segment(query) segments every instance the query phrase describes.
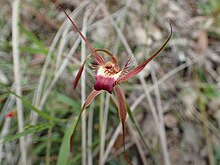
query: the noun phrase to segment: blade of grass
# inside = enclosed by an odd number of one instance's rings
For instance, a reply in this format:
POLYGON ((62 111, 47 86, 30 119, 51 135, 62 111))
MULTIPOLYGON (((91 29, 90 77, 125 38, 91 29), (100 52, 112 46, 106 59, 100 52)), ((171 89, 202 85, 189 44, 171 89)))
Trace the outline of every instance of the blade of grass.
POLYGON ((103 125, 102 126, 103 122, 103 116, 104 106, 105 94, 103 91, 100 95, 100 99, 99 110, 99 130, 100 142, 99 157, 99 165, 103 165, 100 163, 102 163, 102 159, 103 155, 102 156, 103 152, 102 154, 104 148, 103 143, 104 140, 102 135, 103 125))
MULTIPOLYGON (((103 151, 102 158, 104 156, 105 142, 107 131, 106 133, 107 127, 108 117, 109 109, 110 95, 111 94, 107 94, 106 97, 105 102, 104 106, 105 104, 104 114, 103 119, 102 136, 104 140, 103 147, 103 151)), ((103 161, 102 163, 104 164, 103 161)))
MULTIPOLYGON (((34 99, 33 100, 33 104, 40 109, 42 108, 52 88, 67 65, 69 60, 65 59, 60 69, 53 80, 50 84, 51 84, 47 89, 44 94, 44 96, 42 93, 44 84, 47 77, 46 75, 48 71, 48 68, 54 52, 55 52, 56 48, 57 43, 58 45, 59 39, 60 37, 65 28, 70 29, 71 25, 71 23, 70 25, 67 19, 62 25, 54 38, 54 39, 51 45, 48 53, 46 57, 47 57, 44 65, 42 71, 37 87, 35 91, 34 99)), ((71 15, 73 15, 73 17, 77 17, 78 15, 82 10, 89 2, 90 1, 85 1, 78 7, 77 7, 71 15)), ((32 124, 35 124, 38 118, 37 114, 33 113, 31 114, 32 124)), ((76 48, 73 47, 67 56, 67 58, 71 57, 73 53, 74 53, 76 48)), ((30 144, 31 142, 31 137, 28 140, 30 144)), ((78 38, 77 42, 79 40, 78 38)))
POLYGON ((39 48, 44 49, 45 49, 46 51, 47 47, 45 47, 44 43, 40 40, 32 33, 26 29, 25 28, 25 27, 21 25, 19 26, 22 34, 23 32, 29 41, 30 40, 31 43, 37 45, 39 48))
MULTIPOLYGON (((20 0, 14 0, 12 3, 12 40, 13 62, 14 74, 15 90, 16 94, 20 96, 22 95, 21 84, 20 61, 19 40, 20 38, 19 34, 20 34, 19 30, 20 30, 18 25, 20 20, 20 0)), ((23 107, 22 102, 20 99, 16 98, 17 115, 18 123, 18 129, 19 133, 23 132, 24 130, 24 126, 23 107)), ((20 160, 21 160, 21 164, 26 165, 27 163, 27 151, 25 137, 23 136, 19 138, 20 150, 21 155, 20 160)))
POLYGON ((27 39, 28 42, 29 40, 31 44, 27 46, 20 46, 20 51, 25 52, 32 54, 46 54, 48 53, 48 49, 40 39, 39 39, 32 33, 26 29, 21 25, 20 24, 21 33, 24 33, 27 39))
MULTIPOLYGON (((8 133, 10 129, 10 125, 11 121, 10 118, 6 118, 6 120, 5 120, 3 125, 1 131, 0 137, 5 137, 8 133)), ((2 161, 4 157, 3 154, 3 143, 2 145, 0 141, 0 164, 2 164, 2 161)))
POLYGON ((48 52, 48 50, 46 49, 37 48, 33 48, 29 46, 21 46, 20 49, 21 52, 25 52, 31 54, 47 54, 48 52))
POLYGON ((171 164, 170 160, 170 156, 169 155, 167 141, 165 128, 164 123, 163 111, 160 95, 158 84, 158 83, 154 69, 152 69, 151 72, 152 77, 154 85, 155 83, 156 85, 155 91, 156 99, 156 103, 158 111, 158 115, 160 127, 161 138, 162 150, 163 151, 165 164, 171 164))
POLYGON ((4 137, 1 137, 0 142, 1 143, 5 143, 16 140, 20 138, 28 135, 31 134, 42 131, 51 127, 53 127, 53 124, 47 123, 45 124, 39 124, 21 132, 17 133, 13 135, 8 135, 4 137))
POLYGON ((208 153, 208 160, 210 165, 215 165, 214 158, 212 142, 210 137, 209 124, 208 124, 209 122, 206 110, 205 96, 204 95, 202 92, 202 90, 199 86, 199 82, 202 81, 206 81, 203 78, 201 73, 203 73, 198 69, 194 71, 195 77, 195 84, 198 95, 198 105, 200 109, 201 113, 201 120, 203 127, 204 134, 206 142, 208 153))
POLYGON ((149 152, 149 155, 150 153, 152 160, 153 158, 153 164, 157 165, 155 164, 157 164, 157 161, 153 153, 153 152, 145 140, 143 133, 142 133, 140 128, 131 110, 129 106, 127 104, 127 110, 129 118, 131 121, 133 125, 137 131, 140 137, 142 142, 145 146, 145 148, 147 148, 149 152))
POLYGON ((45 113, 41 111, 35 107, 23 97, 19 96, 12 91, 6 86, 0 82, 0 86, 1 86, 6 89, 9 93, 15 96, 23 102, 23 104, 24 104, 30 108, 32 110, 42 117, 48 120, 50 120, 56 122, 64 122, 67 120, 63 119, 59 119, 52 117, 45 113))
POLYGON ((74 100, 71 98, 63 94, 59 93, 57 93, 56 101, 57 100, 59 102, 61 102, 67 105, 72 107, 74 109, 72 110, 77 110, 81 109, 81 105, 78 101, 74 100))
MULTIPOLYGON (((82 114, 82 145, 82 165, 86 165, 87 163, 87 157, 86 148, 87 144, 86 137, 86 124, 87 126, 86 117, 86 112, 85 110, 82 114)), ((86 99, 86 72, 83 72, 81 78, 81 99, 82 103, 84 103, 86 99)), ((82 33, 86 38, 87 25, 88 17, 88 13, 86 12, 84 16, 83 21, 82 33)), ((85 42, 81 42, 81 50, 82 48, 81 55, 81 63, 83 63, 85 61, 86 57, 86 44, 85 42)))
POLYGON ((140 155, 140 157, 142 161, 142 162, 144 165, 148 165, 149 164, 147 158, 146 154, 145 154, 146 152, 144 147, 146 147, 141 143, 142 141, 140 139, 138 134, 136 130, 132 125, 131 121, 128 120, 127 122, 128 128, 130 133, 133 138, 133 142, 134 141, 140 155))
MULTIPOLYGON (((41 75, 39 79, 37 87, 34 94, 33 102, 34 106, 35 106, 41 111, 43 106, 53 87, 56 83, 59 78, 59 77, 63 72, 64 68, 65 69, 69 62, 68 58, 70 58, 75 51, 77 46, 72 48, 68 54, 66 59, 64 59, 64 60, 58 71, 55 74, 54 78, 51 83, 50 81, 49 84, 49 88, 47 85, 46 88, 45 86, 46 82, 47 78, 46 74, 48 73, 48 69, 54 54, 56 54, 56 46, 58 45, 60 37, 65 28, 69 29, 71 25, 67 23, 69 21, 65 21, 61 26, 53 40, 53 41, 49 49, 49 51, 46 57, 45 63, 42 70, 41 75), (43 94, 43 90, 44 86, 46 90, 43 94)), ((75 17, 79 16, 78 15, 82 10, 89 2, 90 1, 84 1, 80 6, 76 8, 72 14, 75 17)), ((33 125, 35 125, 39 117, 37 113, 33 113, 33 111, 30 115, 31 123, 33 125)), ((32 136, 28 136, 27 142, 28 146, 32 144, 32 136)), ((76 42, 76 45, 79 44, 79 38, 76 42)))
POLYGON ((94 101, 90 106, 89 112, 88 123, 88 165, 93 165, 93 158, 92 145, 93 137, 92 139, 93 135, 92 137, 93 129, 93 121, 94 105, 94 101))
MULTIPOLYGON (((47 138, 48 136, 46 151, 46 165, 50 165, 51 161, 50 157, 51 159, 51 153, 52 139, 52 135, 53 127, 51 127, 48 129, 47 138)), ((54 116, 55 114, 55 112, 54 111, 50 111, 50 116, 54 116)), ((51 124, 54 124, 52 123, 54 122, 50 121, 51 124)))
POLYGON ((66 165, 68 161, 69 153, 70 144, 70 140, 69 140, 74 129, 76 124, 76 120, 74 119, 70 125, 69 125, 65 131, 65 133, 63 138, 62 143, 60 147, 59 152, 57 163, 57 165, 64 165, 64 164, 66 165))
MULTIPOLYGON (((2 127, 0 137, 3 137, 7 135, 10 129, 11 122, 10 118, 6 118, 5 120, 5 116, 8 111, 8 110, 12 109, 13 105, 14 107, 15 101, 15 96, 11 95, 12 94, 8 95, 7 93, 7 99, 4 104, 1 110, 0 119, 0 123, 5 123, 1 125, 3 126, 2 127)), ((2 164, 2 161, 4 157, 3 154, 3 144, 0 144, 0 164, 2 164)), ((9 148, 13 148, 10 145, 12 144, 8 144, 9 148)), ((12 153, 7 152, 7 155, 9 155, 12 153)), ((5 145, 4 147, 6 147, 5 145)))

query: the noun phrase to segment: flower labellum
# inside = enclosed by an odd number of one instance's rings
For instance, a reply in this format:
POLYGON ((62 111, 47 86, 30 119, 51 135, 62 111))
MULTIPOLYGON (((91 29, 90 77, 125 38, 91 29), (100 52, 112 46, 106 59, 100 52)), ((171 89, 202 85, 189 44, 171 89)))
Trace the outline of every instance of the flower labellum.
POLYGON ((115 84, 116 80, 114 78, 110 77, 106 77, 101 75, 97 75, 96 78, 94 86, 94 89, 98 91, 101 90, 105 90, 109 92, 110 93, 112 93, 114 84, 115 84))
POLYGON ((119 117, 122 125, 123 140, 123 144, 124 154, 127 161, 130 165, 132 165, 132 163, 128 156, 126 152, 125 145, 125 123, 126 119, 127 111, 126 103, 124 93, 120 85, 120 83, 124 82, 128 80, 136 75, 143 70, 146 65, 159 54, 166 45, 170 39, 172 35, 172 27, 170 21, 169 23, 171 31, 169 36, 162 46, 161 46, 159 50, 157 51, 148 59, 129 71, 130 57, 127 61, 122 69, 119 68, 118 63, 116 57, 106 50, 102 49, 94 49, 80 31, 73 21, 63 9, 61 9, 70 21, 83 40, 85 41, 91 52, 87 57, 80 68, 75 79, 74 84, 74 89, 76 88, 82 73, 84 69, 85 64, 91 55, 93 55, 98 65, 94 67, 96 70, 94 88, 92 92, 90 93, 82 107, 72 134, 70 138, 70 152, 72 152, 72 139, 79 121, 82 113, 85 109, 93 100, 97 96, 103 91, 108 91, 111 95, 114 90, 117 100, 119 117), (110 61, 105 61, 105 59, 101 56, 99 52, 102 52, 110 58, 110 61))
POLYGON ((116 65, 112 62, 107 62, 104 66, 100 66, 97 71, 96 77, 95 78, 94 89, 98 91, 101 90, 105 90, 109 92, 110 93, 112 93, 113 89, 113 88, 116 84, 118 79, 120 76, 121 72, 119 72, 119 70, 118 66, 114 66, 116 65))

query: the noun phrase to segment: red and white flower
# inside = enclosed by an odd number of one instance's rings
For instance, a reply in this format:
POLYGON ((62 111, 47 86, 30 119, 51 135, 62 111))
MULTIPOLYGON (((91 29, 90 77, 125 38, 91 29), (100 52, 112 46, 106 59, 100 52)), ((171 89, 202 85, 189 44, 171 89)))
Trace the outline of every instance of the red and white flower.
POLYGON ((103 91, 108 91, 111 95, 114 90, 117 99, 120 121, 121 121, 123 134, 123 145, 125 156, 129 164, 132 164, 125 151, 125 126, 124 128, 126 117, 127 111, 124 93, 120 85, 119 84, 128 80, 142 71, 147 64, 161 52, 161 51, 166 45, 170 39, 172 35, 172 27, 170 22, 169 21, 171 31, 169 36, 160 49, 153 54, 150 58, 134 68, 129 71, 130 57, 122 68, 121 70, 119 66, 118 67, 118 62, 116 57, 109 52, 103 49, 99 49, 95 50, 90 44, 80 31, 73 21, 63 9, 60 9, 64 12, 67 17, 71 22, 75 29, 80 35, 90 49, 91 53, 86 59, 79 70, 74 82, 74 89, 76 88, 79 80, 83 71, 86 61, 88 60, 91 55, 93 55, 97 63, 96 70, 94 88, 92 92, 90 93, 82 107, 82 108, 75 127, 70 140, 71 147, 72 149, 72 138, 73 136, 82 113, 84 109, 88 106, 89 106, 93 99, 103 91), (106 55, 110 57, 110 61, 107 61, 103 58, 99 52, 103 52, 106 55))

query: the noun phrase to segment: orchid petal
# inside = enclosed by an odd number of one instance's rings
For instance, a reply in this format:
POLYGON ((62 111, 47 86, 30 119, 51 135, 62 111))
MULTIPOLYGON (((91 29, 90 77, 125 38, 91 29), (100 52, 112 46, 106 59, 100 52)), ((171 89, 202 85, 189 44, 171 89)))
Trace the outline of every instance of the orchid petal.
POLYGON ((130 71, 126 74, 121 77, 118 81, 121 82, 123 82, 131 78, 136 75, 141 71, 142 71, 147 64, 159 54, 166 45, 170 39, 172 35, 172 27, 170 21, 169 23, 171 31, 169 36, 165 42, 159 50, 155 53, 147 60, 135 68, 130 71))
POLYGON ((132 56, 130 56, 126 62, 122 71, 125 72, 123 71, 127 71, 127 70, 131 64, 132 63, 131 59, 132 61, 132 56))
POLYGON ((74 22, 66 12, 63 8, 60 7, 60 8, 64 13, 70 21, 76 30, 80 35, 87 45, 91 51, 95 58, 97 62, 97 63, 101 65, 102 64, 104 64, 104 58, 103 60, 102 56, 99 55, 92 46, 87 40, 81 32, 74 22))
POLYGON ((118 103, 119 117, 122 125, 123 139, 123 143, 124 155, 127 161, 130 165, 132 165, 132 163, 128 156, 126 152, 125 145, 125 124, 127 112, 126 104, 125 99, 124 93, 122 89, 118 84, 114 89, 116 97, 118 103))
POLYGON ((79 121, 81 117, 82 113, 85 109, 88 105, 89 107, 89 105, 97 95, 101 93, 101 91, 99 91, 93 90, 87 98, 85 102, 82 107, 82 108, 78 117, 73 131, 70 138, 70 153, 72 150, 72 139, 74 135, 79 121))
POLYGON ((78 83, 84 69, 85 64, 86 62, 89 58, 91 54, 89 54, 84 61, 79 70, 76 76, 74 83, 74 89, 76 89, 78 83))
POLYGON ((107 55, 111 57, 112 61, 115 63, 117 63, 117 60, 114 55, 107 51, 108 50, 102 49, 97 49, 94 51, 99 51, 103 52, 107 55))

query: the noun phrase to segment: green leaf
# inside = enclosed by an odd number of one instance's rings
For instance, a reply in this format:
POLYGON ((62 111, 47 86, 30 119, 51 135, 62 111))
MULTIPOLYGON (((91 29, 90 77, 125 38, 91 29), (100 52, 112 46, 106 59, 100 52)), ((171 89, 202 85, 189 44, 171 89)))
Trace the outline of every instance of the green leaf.
POLYGON ((23 46, 25 47, 20 47, 21 52, 25 52, 31 54, 47 54, 48 53, 48 49, 37 48, 33 48, 29 46, 23 46))
POLYGON ((80 103, 65 95, 58 93, 57 96, 56 100, 59 102, 61 102, 67 105, 72 107, 72 108, 77 110, 78 113, 78 109, 81 109, 81 103, 80 103))
POLYGON ((0 138, 0 143, 4 143, 19 139, 20 137, 35 133, 35 132, 39 132, 43 130, 47 129, 53 126, 53 124, 45 123, 47 124, 36 125, 38 126, 33 126, 28 129, 24 130, 23 132, 17 133, 14 135, 10 135, 3 137, 0 138))
POLYGON ((42 111, 41 111, 35 107, 23 97, 19 96, 12 91, 6 86, 0 82, 0 86, 2 86, 4 88, 10 93, 20 99, 23 103, 24 104, 30 108, 32 110, 42 117, 48 120, 50 120, 56 122, 63 122, 67 121, 63 119, 58 119, 51 116, 50 116, 42 111))
POLYGON ((28 40, 30 40, 32 44, 33 43, 35 45, 36 45, 40 48, 47 49, 44 45, 44 43, 40 40, 32 33, 26 29, 25 28, 25 27, 20 25, 21 32, 25 34, 28 40))
POLYGON ((212 98, 219 97, 220 95, 219 91, 216 89, 215 88, 212 84, 208 84, 207 86, 203 88, 204 94, 205 94, 207 98, 212 98))
POLYGON ((48 49, 43 42, 39 39, 31 32, 26 29, 21 24, 20 26, 21 32, 24 34, 27 39, 27 45, 25 46, 20 47, 20 49, 22 52, 26 52, 30 54, 47 54, 49 50, 48 49))
POLYGON ((73 120, 73 121, 69 127, 65 130, 65 132, 62 142, 60 149, 60 151, 58 157, 57 165, 64 165, 64 164, 66 165, 67 163, 70 152, 70 138, 73 131, 76 125, 76 120, 73 120))

